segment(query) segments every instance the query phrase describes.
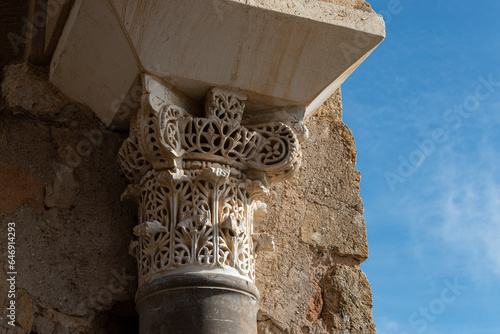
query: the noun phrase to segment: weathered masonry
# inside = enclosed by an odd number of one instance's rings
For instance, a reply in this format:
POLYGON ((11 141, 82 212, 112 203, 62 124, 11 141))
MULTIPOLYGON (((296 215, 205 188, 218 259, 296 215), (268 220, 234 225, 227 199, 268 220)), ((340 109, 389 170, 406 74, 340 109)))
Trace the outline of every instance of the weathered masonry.
POLYGON ((359 265, 368 255, 352 135, 341 121, 340 86, 385 37, 383 20, 362 0, 315 1, 161 0, 46 0, 33 2, 17 10, 26 14, 26 27, 3 25, 9 44, 24 50, 25 56, 6 54, 2 61, 10 64, 3 73, 0 131, 0 218, 3 226, 14 220, 25 243, 19 246, 19 315, 15 327, 2 326, 14 333, 99 332, 196 333, 376 333, 371 316, 371 290, 359 265), (28 254, 50 254, 54 258, 48 267, 28 254), (139 319, 139 329, 122 325, 134 318, 134 305, 139 319), (127 251, 137 260, 137 278, 130 269, 127 251), (34 160, 21 152, 46 152, 34 160), (27 139, 35 134, 44 140, 34 142, 27 139), (59 244, 42 240, 63 240, 59 244))

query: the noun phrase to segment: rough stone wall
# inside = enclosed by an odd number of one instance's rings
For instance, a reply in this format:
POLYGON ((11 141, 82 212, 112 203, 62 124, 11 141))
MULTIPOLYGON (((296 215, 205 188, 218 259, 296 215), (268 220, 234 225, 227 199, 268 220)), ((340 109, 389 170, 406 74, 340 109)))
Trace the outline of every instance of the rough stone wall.
POLYGON ((306 121, 311 136, 303 145, 303 162, 299 173, 291 180, 275 186, 268 200, 269 213, 261 222, 256 223, 256 229, 274 234, 276 243, 276 252, 260 254, 257 263, 257 285, 261 293, 261 310, 259 314, 259 330, 261 334, 280 333, 375 333, 375 326, 372 319, 372 298, 370 285, 359 266, 368 256, 368 249, 362 203, 359 193, 360 173, 355 169, 356 151, 352 133, 342 121, 341 95, 339 91, 325 102, 315 115, 306 121))
POLYGON ((16 225, 17 317, 16 328, 7 325, 5 314, 1 318, 0 333, 127 333, 127 327, 132 328, 137 321, 132 300, 137 285, 135 260, 128 255, 128 247, 136 217, 135 208, 120 202, 120 196, 127 184, 120 172, 116 157, 118 149, 126 134, 106 131, 89 111, 64 99, 47 81, 46 69, 30 68, 25 65, 14 65, 5 68, 5 78, 2 84, 2 98, 0 102, 0 259, 0 308, 5 313, 7 298, 7 224, 14 221, 16 225))

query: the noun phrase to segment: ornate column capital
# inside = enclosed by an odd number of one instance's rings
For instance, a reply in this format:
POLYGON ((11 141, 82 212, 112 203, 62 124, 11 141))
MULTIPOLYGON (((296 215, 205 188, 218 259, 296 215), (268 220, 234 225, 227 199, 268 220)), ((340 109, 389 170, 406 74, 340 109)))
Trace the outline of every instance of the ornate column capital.
POLYGON ((246 96, 214 87, 207 93, 202 118, 198 109, 188 110, 174 103, 176 95, 165 87, 159 93, 158 88, 161 83, 148 75, 144 75, 144 93, 140 110, 131 124, 129 136, 119 151, 119 161, 124 172, 131 183, 122 197, 136 200, 139 207, 139 224, 133 229, 137 239, 131 243, 130 252, 138 260, 139 276, 139 288, 157 278, 169 275, 210 269, 245 279, 251 282, 255 281, 255 255, 258 250, 273 249, 273 236, 253 234, 253 221, 265 215, 266 205, 259 199, 268 192, 271 184, 291 177, 299 169, 301 157, 299 140, 290 126, 280 122, 273 122, 243 126, 241 122, 244 112, 246 96))

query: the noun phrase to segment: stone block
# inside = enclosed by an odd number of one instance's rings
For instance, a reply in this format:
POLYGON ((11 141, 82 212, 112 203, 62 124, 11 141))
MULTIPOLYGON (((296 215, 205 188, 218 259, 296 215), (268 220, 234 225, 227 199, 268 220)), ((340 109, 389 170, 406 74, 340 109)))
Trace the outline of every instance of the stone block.
POLYGON ((355 168, 357 151, 352 133, 346 125, 339 121, 334 121, 329 117, 311 117, 306 123, 310 133, 310 137, 303 145, 303 161, 301 169, 300 185, 308 202, 327 206, 339 210, 346 205, 362 214, 364 209, 360 195, 359 197, 360 173, 355 168))
POLYGON ((372 317, 372 295, 370 285, 364 273, 358 269, 343 265, 335 265, 320 283, 322 287, 324 303, 322 317, 328 326, 329 333, 338 333, 365 334, 375 334, 376 332, 372 317))
POLYGON ((309 245, 324 249, 330 250, 336 255, 352 257, 363 262, 368 256, 368 245, 366 235, 366 229, 363 217, 360 213, 349 207, 343 206, 338 210, 322 205, 312 204, 307 206, 304 222, 301 228, 301 240, 309 245))
POLYGON ((68 103, 66 99, 61 96, 57 89, 47 82, 47 75, 39 68, 30 69, 25 63, 7 66, 4 70, 5 72, 5 77, 1 85, 2 91, 2 95, 5 99, 8 107, 16 109, 21 112, 25 112, 42 119, 51 120, 56 119, 57 115, 64 106, 68 103))

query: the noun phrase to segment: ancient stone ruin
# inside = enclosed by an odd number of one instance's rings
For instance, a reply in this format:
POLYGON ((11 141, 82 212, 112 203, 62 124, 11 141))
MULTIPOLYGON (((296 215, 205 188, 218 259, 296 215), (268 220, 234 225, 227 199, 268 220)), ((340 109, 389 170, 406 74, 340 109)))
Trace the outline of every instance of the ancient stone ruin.
POLYGON ((66 0, 8 1, 0 5, 1 85, 0 114, 0 210, 1 248, 0 295, 1 333, 375 333, 370 283, 358 266, 369 257, 353 135, 343 122, 340 86, 385 37, 383 21, 364 0, 290 1, 188 0, 184 1, 138 0, 66 0))

